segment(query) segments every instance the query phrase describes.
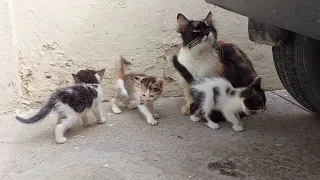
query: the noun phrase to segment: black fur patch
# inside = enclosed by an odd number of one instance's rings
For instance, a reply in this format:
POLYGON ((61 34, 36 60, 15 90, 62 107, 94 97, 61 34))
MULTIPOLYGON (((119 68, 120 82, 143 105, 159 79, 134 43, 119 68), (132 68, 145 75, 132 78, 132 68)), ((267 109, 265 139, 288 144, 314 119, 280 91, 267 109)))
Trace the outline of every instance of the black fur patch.
POLYGON ((213 90, 213 95, 214 105, 217 105, 218 101, 218 97, 220 96, 220 91, 218 87, 214 87, 213 90))
POLYGON ((226 93, 228 96, 233 97, 235 95, 236 91, 231 89, 232 88, 228 87, 226 89, 226 93))
POLYGON ((69 105, 74 111, 79 113, 91 107, 94 99, 97 98, 98 93, 97 93, 96 89, 93 88, 88 86, 78 85, 60 89, 55 92, 51 98, 58 100, 59 100, 63 103, 69 105))

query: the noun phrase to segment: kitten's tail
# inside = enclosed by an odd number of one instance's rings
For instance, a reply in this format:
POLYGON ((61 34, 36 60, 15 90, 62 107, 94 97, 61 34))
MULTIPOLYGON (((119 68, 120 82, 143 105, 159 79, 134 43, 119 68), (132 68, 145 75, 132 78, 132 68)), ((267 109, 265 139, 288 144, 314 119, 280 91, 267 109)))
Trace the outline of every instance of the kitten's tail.
POLYGON ((124 65, 130 65, 131 63, 123 58, 124 57, 120 56, 120 67, 118 71, 118 78, 123 79, 125 74, 124 65))
POLYGON ((189 84, 195 81, 194 77, 192 75, 187 69, 187 68, 178 61, 178 57, 175 55, 174 54, 172 61, 175 68, 186 81, 189 84))
POLYGON ((45 106, 40 109, 38 113, 31 117, 26 119, 18 116, 16 116, 16 119, 23 123, 30 124, 37 122, 41 120, 47 116, 52 110, 55 107, 56 103, 55 101, 51 100, 49 100, 49 101, 45 106))

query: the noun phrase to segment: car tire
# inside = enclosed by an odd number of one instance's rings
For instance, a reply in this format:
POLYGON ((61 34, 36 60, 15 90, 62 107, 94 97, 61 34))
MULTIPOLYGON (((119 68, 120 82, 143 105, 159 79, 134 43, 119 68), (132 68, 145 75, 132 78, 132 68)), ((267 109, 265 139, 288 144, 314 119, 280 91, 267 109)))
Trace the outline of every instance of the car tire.
POLYGON ((280 79, 284 86, 291 96, 303 106, 315 114, 320 115, 320 41, 298 34, 290 32, 288 38, 286 42, 279 46, 274 46, 272 49, 275 66, 280 79))

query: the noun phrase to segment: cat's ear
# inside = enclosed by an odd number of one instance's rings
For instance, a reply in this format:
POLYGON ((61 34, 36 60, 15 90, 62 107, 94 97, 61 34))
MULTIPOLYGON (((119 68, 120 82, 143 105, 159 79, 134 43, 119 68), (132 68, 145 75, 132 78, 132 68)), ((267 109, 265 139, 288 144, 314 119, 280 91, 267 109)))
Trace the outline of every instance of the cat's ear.
POLYGON ((184 15, 179 13, 177 16, 177 21, 179 29, 179 32, 184 32, 186 28, 189 23, 189 21, 184 15))
POLYGON ((106 69, 103 69, 99 71, 96 71, 97 76, 98 75, 102 78, 104 76, 105 70, 106 69))
POLYGON ((79 83, 80 81, 80 80, 76 74, 72 74, 73 78, 76 83, 79 83))
POLYGON ((206 17, 205 20, 205 21, 207 25, 212 25, 213 23, 212 14, 211 10, 206 17))
POLYGON ((134 80, 139 83, 141 83, 141 81, 146 77, 142 76, 134 76, 134 80))
POLYGON ((251 83, 249 87, 251 87, 257 89, 261 89, 261 81, 262 81, 261 77, 256 77, 252 84, 251 83))
POLYGON ((159 81, 158 79, 154 85, 156 87, 160 89, 163 89, 163 84, 164 84, 163 80, 159 79, 159 81))

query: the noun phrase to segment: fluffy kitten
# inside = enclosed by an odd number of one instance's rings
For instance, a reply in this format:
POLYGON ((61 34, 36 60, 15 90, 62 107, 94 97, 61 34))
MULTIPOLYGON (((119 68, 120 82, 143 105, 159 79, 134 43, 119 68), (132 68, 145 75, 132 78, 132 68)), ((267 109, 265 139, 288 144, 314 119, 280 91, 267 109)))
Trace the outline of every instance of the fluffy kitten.
MULTIPOLYGON (((183 45, 180 49, 177 55, 178 61, 185 66, 190 73, 196 78, 215 77, 216 75, 215 68, 216 60, 218 56, 216 52, 214 47, 218 46, 217 45, 217 32, 214 26, 212 18, 212 14, 210 11, 204 20, 188 20, 183 14, 178 14, 177 19, 178 27, 178 31, 181 35, 183 41, 183 45)), ((190 95, 189 90, 190 92, 189 84, 180 76, 179 80, 183 87, 186 100, 186 105, 182 109, 182 114, 190 114, 190 104, 194 101, 190 95)))
POLYGON ((29 118, 24 118, 17 116, 16 117, 19 121, 25 123, 29 124, 37 122, 44 118, 52 111, 58 114, 57 125, 55 131, 55 142, 61 144, 66 142, 68 140, 64 137, 64 133, 76 122, 81 120, 83 126, 88 126, 87 112, 92 111, 97 119, 98 123, 102 124, 106 122, 106 119, 103 117, 101 107, 102 98, 103 94, 102 89, 99 83, 101 81, 105 71, 105 69, 99 71, 89 70, 81 70, 76 74, 72 74, 75 81, 75 85, 58 89, 52 94, 46 104, 40 109, 38 113, 33 116, 29 118))
POLYGON ((248 115, 255 114, 265 110, 263 99, 258 92, 261 88, 261 78, 257 77, 248 87, 234 88, 230 82, 223 78, 218 77, 210 78, 206 78, 199 80, 195 80, 193 76, 189 72, 178 60, 176 56, 173 56, 173 62, 174 66, 190 85, 190 95, 194 98, 195 102, 194 103, 197 108, 194 113, 190 116, 191 120, 195 122, 199 121, 201 116, 203 116, 207 122, 206 124, 211 128, 218 129, 219 125, 211 120, 210 115, 213 110, 220 111, 227 120, 233 124, 232 128, 236 131, 244 131, 243 124, 240 120, 239 113, 243 112, 248 115))
POLYGON ((116 87, 118 90, 117 96, 111 100, 112 106, 112 111, 116 114, 122 113, 117 104, 120 101, 126 106, 130 109, 138 108, 143 115, 147 118, 147 123, 151 125, 155 125, 158 123, 155 119, 159 119, 159 114, 156 113, 154 107, 154 103, 160 96, 163 90, 163 80, 155 78, 156 77, 146 75, 141 73, 130 73, 126 74, 124 69, 124 65, 130 63, 121 57, 120 60, 120 68, 118 74, 116 87))
MULTIPOLYGON (((248 56, 235 44, 229 43, 223 41, 219 41, 219 43, 216 48, 219 56, 218 61, 216 65, 216 71, 219 76, 224 78, 231 82, 234 88, 242 87, 246 87, 253 83, 253 82, 258 76, 248 56)), ((211 114, 211 119, 215 122, 217 122, 224 119, 221 113, 217 111, 213 111, 211 114)), ((261 96, 265 105, 266 102, 265 93, 263 89, 258 89, 257 91, 261 96)), ((191 111, 194 111, 193 105, 191 105, 191 111)), ((240 113, 240 117, 246 114, 240 113)))

